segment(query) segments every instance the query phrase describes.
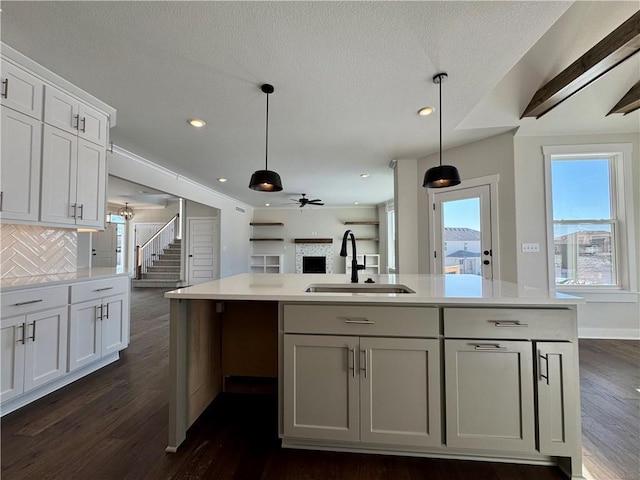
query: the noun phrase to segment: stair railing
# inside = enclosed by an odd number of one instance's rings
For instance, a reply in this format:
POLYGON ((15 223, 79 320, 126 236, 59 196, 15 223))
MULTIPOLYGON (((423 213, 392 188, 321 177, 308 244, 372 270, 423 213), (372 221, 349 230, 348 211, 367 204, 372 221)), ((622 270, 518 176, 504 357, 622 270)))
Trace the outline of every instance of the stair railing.
POLYGON ((178 230, 179 213, 177 214, 161 228, 148 240, 141 246, 136 246, 136 262, 135 279, 142 279, 144 275, 152 265, 154 260, 158 258, 165 248, 176 238, 175 234, 178 230))

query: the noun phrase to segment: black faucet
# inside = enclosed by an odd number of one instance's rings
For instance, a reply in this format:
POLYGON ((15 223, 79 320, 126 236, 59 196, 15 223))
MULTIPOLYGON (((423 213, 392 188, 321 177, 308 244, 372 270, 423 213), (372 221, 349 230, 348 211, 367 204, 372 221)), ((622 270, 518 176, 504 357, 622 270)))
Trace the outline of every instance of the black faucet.
POLYGON ((351 272, 351 283, 358 283, 358 270, 364 270, 366 267, 366 255, 364 258, 364 265, 359 265, 357 262, 356 245, 356 241, 355 236, 351 230, 347 230, 344 234, 340 254, 341 257, 347 257, 347 238, 350 234, 352 246, 352 251, 353 255, 351 265, 352 265, 351 272))

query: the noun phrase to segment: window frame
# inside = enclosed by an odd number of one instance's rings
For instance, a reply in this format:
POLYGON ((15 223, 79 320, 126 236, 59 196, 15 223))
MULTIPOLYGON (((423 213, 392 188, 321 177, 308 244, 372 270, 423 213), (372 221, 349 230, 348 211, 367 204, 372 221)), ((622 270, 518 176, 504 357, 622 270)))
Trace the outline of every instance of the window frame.
MULTIPOLYGON (((615 294, 637 290, 637 281, 635 269, 635 248, 632 175, 632 143, 618 143, 613 144, 564 145, 556 146, 543 146, 545 178, 546 222, 548 282, 550 291, 581 295, 592 293, 596 294, 609 293, 615 294), (616 279, 615 285, 557 285, 555 279, 554 250, 554 229, 551 164, 553 160, 589 159, 587 158, 606 158, 611 159, 610 177, 611 225, 615 240, 613 266, 616 279)), ((590 220, 581 220, 586 224, 590 220)))

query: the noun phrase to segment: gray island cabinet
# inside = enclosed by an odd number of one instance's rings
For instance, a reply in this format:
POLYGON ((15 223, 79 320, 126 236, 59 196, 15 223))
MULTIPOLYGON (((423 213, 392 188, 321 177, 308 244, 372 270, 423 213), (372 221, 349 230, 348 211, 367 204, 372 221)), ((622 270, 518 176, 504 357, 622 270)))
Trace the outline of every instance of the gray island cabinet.
POLYGON ((349 289, 348 275, 294 275, 244 274, 166 293, 171 300, 171 373, 169 451, 175 451, 186 436, 188 428, 223 388, 230 376, 277 377, 279 432, 284 447, 557 465, 571 478, 582 478, 581 430, 577 341, 577 306, 582 299, 503 282, 487 281, 475 276, 409 275, 376 276, 374 287, 360 285, 355 291, 326 291, 331 283, 349 289), (398 285, 413 293, 380 293, 379 285, 398 285), (306 291, 317 284, 317 291, 306 291))

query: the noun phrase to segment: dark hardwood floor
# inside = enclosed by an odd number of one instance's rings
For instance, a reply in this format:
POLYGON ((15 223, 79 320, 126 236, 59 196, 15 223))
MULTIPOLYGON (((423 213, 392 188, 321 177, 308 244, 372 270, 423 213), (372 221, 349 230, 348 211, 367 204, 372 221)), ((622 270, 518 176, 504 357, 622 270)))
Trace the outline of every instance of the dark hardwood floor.
MULTIPOLYGON (((3 418, 1 424, 1 471, 3 480, 37 479, 92 480, 150 479, 319 480, 329 479, 362 480, 388 479, 489 480, 548 480, 564 478, 557 468, 483 462, 461 461, 280 449, 277 435, 276 398, 272 396, 227 394, 218 398, 189 431, 189 435, 177 454, 165 454, 167 440, 168 304, 160 289, 134 289, 132 298, 131 344, 119 361, 3 418)), ((640 341, 583 340, 580 344, 585 465, 591 474, 589 478, 600 480, 638 480, 640 469, 639 401, 640 341)))

